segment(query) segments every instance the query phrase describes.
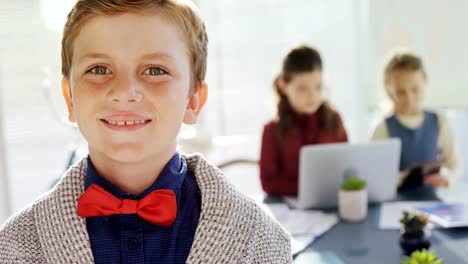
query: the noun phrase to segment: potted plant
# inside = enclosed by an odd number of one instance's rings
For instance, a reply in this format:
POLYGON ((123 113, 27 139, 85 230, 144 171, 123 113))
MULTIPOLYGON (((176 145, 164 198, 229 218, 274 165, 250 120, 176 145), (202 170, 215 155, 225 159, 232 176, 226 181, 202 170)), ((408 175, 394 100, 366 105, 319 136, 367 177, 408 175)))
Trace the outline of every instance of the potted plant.
POLYGON ((361 179, 357 177, 347 177, 343 182, 338 193, 338 206, 339 214, 342 219, 346 221, 355 222, 361 221, 365 219, 367 215, 368 201, 367 191, 366 186, 367 186, 366 182, 361 179))
POLYGON ((430 245, 429 236, 430 234, 426 227, 428 223, 428 216, 425 214, 420 214, 403 211, 403 218, 399 221, 403 226, 400 237, 400 245, 406 255, 408 255, 417 250, 429 249, 430 245))
POLYGON ((442 259, 437 257, 435 253, 424 250, 420 251, 418 250, 414 252, 413 252, 410 257, 405 257, 401 262, 401 264, 443 264, 443 260, 442 259))

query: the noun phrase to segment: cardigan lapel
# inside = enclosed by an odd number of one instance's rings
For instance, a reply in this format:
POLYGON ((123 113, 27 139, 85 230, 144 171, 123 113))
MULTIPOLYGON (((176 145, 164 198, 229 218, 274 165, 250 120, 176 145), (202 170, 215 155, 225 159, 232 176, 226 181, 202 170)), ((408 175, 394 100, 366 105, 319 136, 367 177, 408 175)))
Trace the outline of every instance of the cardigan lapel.
POLYGON ((54 188, 51 193, 45 196, 44 201, 38 203, 41 208, 37 208, 35 217, 42 248, 48 263, 94 263, 89 237, 87 231, 85 218, 79 217, 76 213, 78 197, 84 192, 84 178, 86 170, 86 159, 83 159, 68 170, 63 178, 54 188))
POLYGON ((200 218, 190 253, 186 263, 238 263, 245 253, 246 244, 236 243, 236 240, 242 240, 246 238, 250 238, 253 227, 246 219, 252 217, 252 212, 249 208, 250 204, 246 198, 234 190, 231 184, 227 182, 223 175, 222 171, 207 162, 204 158, 199 155, 185 156, 189 170, 193 171, 201 192, 202 202, 202 206, 200 218))

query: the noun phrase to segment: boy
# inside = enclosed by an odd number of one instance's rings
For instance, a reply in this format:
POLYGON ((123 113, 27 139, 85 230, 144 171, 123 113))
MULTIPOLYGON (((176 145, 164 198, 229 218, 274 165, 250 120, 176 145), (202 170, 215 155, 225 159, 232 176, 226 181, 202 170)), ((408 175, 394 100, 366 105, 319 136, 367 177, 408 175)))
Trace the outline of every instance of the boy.
POLYGON ((0 230, 0 263, 291 263, 289 237, 279 225, 264 214, 253 202, 239 193, 223 178, 222 173, 198 155, 186 156, 179 155, 176 150, 176 137, 182 123, 194 124, 207 98, 207 86, 204 82, 207 52, 207 37, 203 22, 191 6, 171 0, 118 1, 114 0, 79 0, 68 16, 62 42, 62 89, 69 112, 69 120, 76 123, 88 143, 89 156, 72 167, 55 187, 32 205, 9 219, 0 230))
POLYGON ((373 139, 382 139, 390 137, 398 137, 402 142, 402 149, 400 165, 400 190, 411 189, 423 185, 436 188, 447 187, 457 173, 458 164, 453 135, 447 119, 443 114, 431 112, 423 109, 422 103, 424 94, 427 89, 427 76, 421 59, 413 53, 404 50, 395 52, 389 59, 384 69, 384 80, 385 88, 394 105, 394 114, 378 125, 373 135, 373 139), (413 173, 420 164, 425 164, 424 167, 434 166, 434 169, 417 169, 417 176, 413 173), (442 171, 438 167, 438 163, 442 163, 442 171), (426 170, 428 175, 419 175, 426 170))

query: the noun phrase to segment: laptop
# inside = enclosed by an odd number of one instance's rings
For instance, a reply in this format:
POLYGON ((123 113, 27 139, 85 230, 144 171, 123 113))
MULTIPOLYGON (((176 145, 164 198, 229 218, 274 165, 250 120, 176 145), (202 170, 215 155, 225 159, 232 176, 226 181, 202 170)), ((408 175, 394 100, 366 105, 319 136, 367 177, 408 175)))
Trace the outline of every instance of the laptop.
POLYGON ((291 206, 295 208, 305 209, 310 208, 333 208, 337 207, 337 195, 341 184, 346 177, 359 177, 367 182, 368 198, 369 202, 373 203, 391 200, 396 197, 397 187, 397 183, 399 175, 399 166, 401 151, 401 143, 399 139, 386 139, 363 144, 351 144, 345 143, 335 144, 307 145, 302 147, 300 153, 298 197, 286 197, 286 202, 291 206))

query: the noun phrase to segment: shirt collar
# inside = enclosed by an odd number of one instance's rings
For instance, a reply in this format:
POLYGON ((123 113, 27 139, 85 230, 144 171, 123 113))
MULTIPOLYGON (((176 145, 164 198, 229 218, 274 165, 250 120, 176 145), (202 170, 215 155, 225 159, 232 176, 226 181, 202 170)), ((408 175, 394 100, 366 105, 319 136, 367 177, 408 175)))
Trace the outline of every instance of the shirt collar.
POLYGON ((158 177, 153 184, 141 193, 136 195, 128 194, 98 174, 93 165, 89 156, 87 158, 87 164, 88 164, 85 177, 85 190, 92 184, 96 184, 113 195, 118 198, 127 198, 139 200, 155 190, 162 189, 170 189, 175 193, 177 198, 179 197, 180 190, 187 171, 187 167, 185 159, 178 153, 175 153, 165 166, 158 177))

